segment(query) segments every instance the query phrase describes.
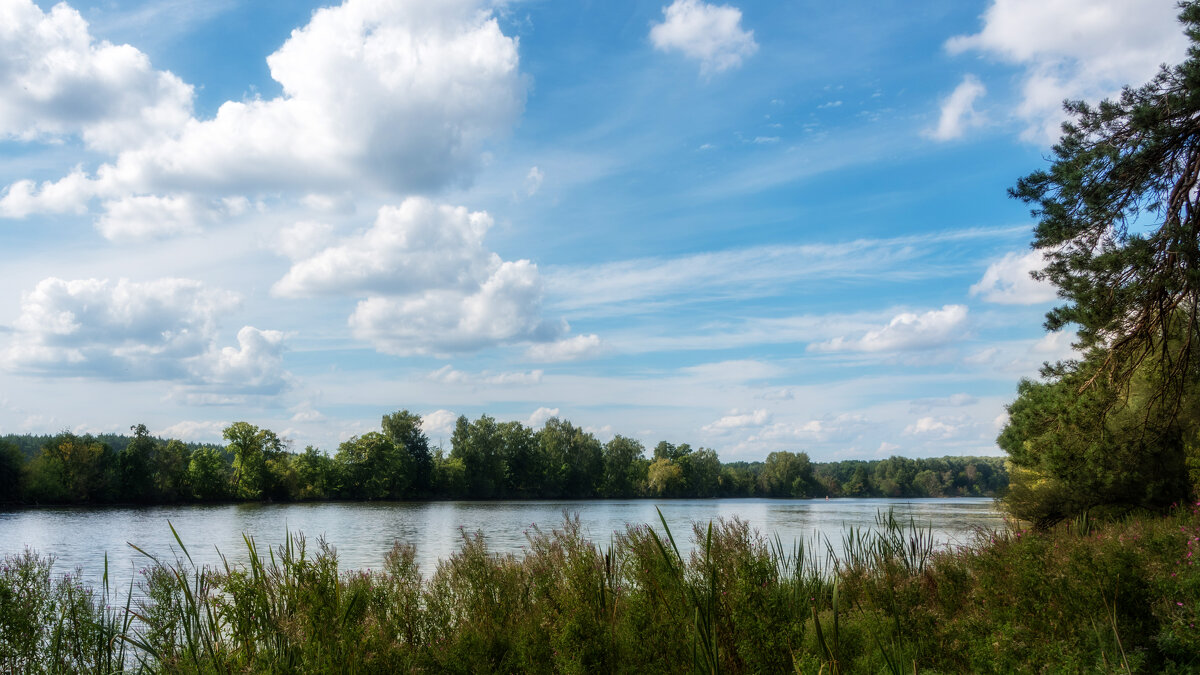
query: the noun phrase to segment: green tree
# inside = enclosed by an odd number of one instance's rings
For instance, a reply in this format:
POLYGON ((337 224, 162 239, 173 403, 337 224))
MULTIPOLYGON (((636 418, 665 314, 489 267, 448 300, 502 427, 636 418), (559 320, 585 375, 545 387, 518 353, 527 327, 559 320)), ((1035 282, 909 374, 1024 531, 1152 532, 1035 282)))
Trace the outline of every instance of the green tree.
POLYGON ((645 475, 640 466, 644 453, 644 446, 637 440, 618 435, 603 446, 604 477, 602 493, 605 497, 631 497, 636 495, 637 485, 640 479, 645 475))
POLYGON ((721 465, 716 452, 710 449, 701 448, 687 456, 687 487, 689 496, 700 497, 713 497, 717 496, 720 486, 721 465))
POLYGON ((604 481, 603 446, 592 434, 561 419, 556 417, 549 419, 537 434, 539 450, 546 478, 545 483, 547 490, 543 496, 551 497, 586 498, 597 496, 604 481))
POLYGON ((192 496, 199 501, 215 501, 228 498, 230 493, 231 472, 228 464, 217 449, 209 447, 201 447, 190 454, 187 475, 187 484, 192 496))
POLYGON ((158 443, 151 435, 144 424, 137 424, 130 427, 134 436, 118 456, 120 479, 121 500, 139 503, 158 501, 152 474, 152 470, 158 443))
POLYGON ((510 421, 498 425, 502 451, 502 457, 505 469, 505 480, 503 492, 504 496, 525 498, 540 496, 540 480, 542 472, 537 449, 537 440, 533 430, 517 421, 510 421))
MULTIPOLYGON (((1126 395, 1119 386, 1107 380, 1093 380, 1096 370, 1103 366, 1095 356, 1045 382, 1021 381, 1017 398, 1009 407, 1009 420, 996 442, 1006 451, 1015 470, 1006 503, 1014 515, 1043 527, 1095 506, 1162 507, 1186 495, 1188 486, 1185 458, 1185 420, 1196 416, 1170 416, 1159 406, 1150 403, 1161 385, 1152 378, 1135 377, 1126 395)), ((1188 397, 1182 407, 1195 412, 1195 402, 1188 397)))
POLYGON ((156 499, 161 502, 174 502, 189 496, 186 491, 188 468, 191 452, 183 442, 173 438, 157 449, 152 462, 152 480, 156 499))
POLYGON ((684 482, 684 473, 682 467, 677 463, 665 457, 653 461, 649 466, 647 475, 648 489, 651 494, 662 497, 673 497, 678 496, 682 493, 684 482))
POLYGON ((404 464, 407 475, 406 480, 407 488, 402 496, 409 497, 429 495, 431 488, 433 460, 428 438, 421 429, 422 417, 406 410, 402 410, 382 417, 381 424, 383 434, 389 438, 396 447, 406 453, 407 459, 404 464))
POLYGON ((360 436, 354 437, 340 445, 334 459, 340 476, 339 494, 345 498, 374 500, 403 498, 409 487, 407 471, 408 455, 401 449, 396 447, 389 437, 379 432, 369 432, 360 436))
POLYGON ((14 445, 0 440, 0 503, 13 503, 22 501, 24 489, 25 471, 25 459, 23 453, 14 445))
POLYGON ((335 487, 335 464, 333 459, 310 444, 304 451, 296 457, 295 466, 298 476, 298 490, 296 494, 296 499, 325 499, 333 494, 335 487))
POLYGON ((759 478, 763 493, 773 497, 800 497, 807 498, 815 495, 817 488, 813 476, 813 468, 806 453, 793 453, 785 450, 769 453, 759 478))
POLYGON ((440 496, 456 499, 467 497, 467 485, 466 468, 462 460, 456 457, 447 457, 440 448, 435 451, 433 459, 433 478, 435 493, 440 496))
POLYGON ((1200 382, 1200 185, 1200 136, 1196 132, 1200 106, 1200 2, 1182 3, 1180 19, 1191 42, 1187 59, 1176 67, 1164 67, 1146 86, 1125 88, 1120 97, 1094 106, 1078 101, 1065 104, 1070 119, 1053 151, 1051 166, 1020 179, 1010 194, 1033 206, 1037 224, 1033 246, 1048 258, 1048 266, 1036 276, 1054 283, 1063 302, 1046 316, 1048 330, 1076 327, 1081 358, 1044 367, 1043 382, 1023 381, 998 442, 1009 454, 1014 470, 1008 507, 1043 525, 1096 505, 1159 506, 1188 497, 1187 467, 1200 461, 1192 442, 1200 428, 1197 387, 1200 382))
POLYGON ((235 496, 245 499, 278 498, 278 487, 268 466, 269 460, 275 459, 284 452, 283 441, 270 429, 262 429, 246 422, 235 422, 224 429, 223 436, 228 443, 227 450, 233 457, 233 488, 235 496))
POLYGON ((500 496, 506 481, 501 433, 495 419, 487 415, 482 415, 474 423, 469 423, 464 415, 459 417, 451 440, 452 446, 450 457, 461 461, 465 469, 467 486, 467 495, 472 498, 488 499, 500 496))

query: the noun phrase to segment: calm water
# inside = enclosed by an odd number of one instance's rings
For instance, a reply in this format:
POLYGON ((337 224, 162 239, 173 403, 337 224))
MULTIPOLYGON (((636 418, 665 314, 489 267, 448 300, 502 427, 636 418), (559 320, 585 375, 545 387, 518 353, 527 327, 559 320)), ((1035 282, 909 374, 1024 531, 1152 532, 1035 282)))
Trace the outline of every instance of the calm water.
POLYGON ((0 511, 0 555, 17 553, 26 548, 56 556, 56 572, 69 572, 77 567, 93 582, 99 579, 107 552, 112 580, 124 586, 147 561, 126 544, 130 541, 152 554, 172 558, 177 547, 167 523, 173 524, 197 564, 219 564, 218 550, 232 562, 245 561, 244 533, 254 537, 260 546, 281 544, 287 531, 304 533, 312 545, 321 536, 337 550, 341 570, 378 568, 395 540, 415 544, 422 572, 431 573, 438 562, 458 549, 462 532, 482 531, 491 551, 520 554, 526 542, 526 532, 535 524, 546 530, 561 526, 564 511, 579 514, 586 533, 595 542, 607 546, 614 531, 624 531, 626 524, 659 523, 655 507, 660 507, 681 547, 690 540, 691 522, 738 516, 765 534, 778 534, 785 544, 819 535, 838 544, 845 526, 874 526, 877 513, 894 507, 897 516, 931 526, 940 544, 967 544, 978 529, 1001 529, 1004 520, 991 499, 951 499, 723 500, 535 501, 391 503, 335 503, 151 507, 139 508, 49 508, 0 511))

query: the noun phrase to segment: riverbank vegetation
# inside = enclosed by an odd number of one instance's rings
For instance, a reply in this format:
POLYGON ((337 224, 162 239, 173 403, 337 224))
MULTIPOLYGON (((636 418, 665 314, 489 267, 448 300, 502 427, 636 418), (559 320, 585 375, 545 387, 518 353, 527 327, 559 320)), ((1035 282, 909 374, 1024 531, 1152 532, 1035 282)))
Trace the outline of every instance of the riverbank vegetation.
POLYGON ((472 421, 459 417, 448 453, 430 445, 416 414, 401 411, 382 417, 381 429, 345 441, 332 456, 313 447, 294 453, 276 433, 241 421, 225 428, 226 445, 189 444, 152 437, 144 425, 135 425, 131 436, 11 436, 0 438, 0 502, 35 504, 181 503, 238 500, 247 501, 446 499, 555 499, 656 497, 906 497, 995 496, 1007 486, 1007 474, 1001 458, 956 457, 813 463, 804 452, 774 451, 764 461, 720 463, 715 450, 660 442, 648 456, 640 441, 618 435, 606 443, 566 421, 554 417, 537 431, 517 422, 499 422, 486 415, 472 421))
POLYGON ((247 540, 248 564, 197 570, 181 541, 177 560, 148 560, 138 592, 87 587, 76 576, 54 577, 50 560, 31 553, 6 557, 0 565, 0 670, 19 672, 153 672, 724 673, 1195 672, 1200 666, 1200 570, 1200 509, 1191 505, 1172 508, 1165 516, 1131 517, 1101 524, 1083 517, 1044 533, 1015 530, 986 534, 970 548, 937 549, 929 532, 883 513, 873 531, 848 530, 840 542, 783 543, 765 538, 737 519, 694 526, 694 552, 681 555, 674 534, 662 526, 634 525, 605 544, 595 545, 570 517, 556 531, 531 530, 523 557, 492 555, 482 535, 466 533, 459 551, 432 570, 418 570, 411 545, 396 544, 381 570, 339 571, 334 548, 296 536, 269 553, 247 540))

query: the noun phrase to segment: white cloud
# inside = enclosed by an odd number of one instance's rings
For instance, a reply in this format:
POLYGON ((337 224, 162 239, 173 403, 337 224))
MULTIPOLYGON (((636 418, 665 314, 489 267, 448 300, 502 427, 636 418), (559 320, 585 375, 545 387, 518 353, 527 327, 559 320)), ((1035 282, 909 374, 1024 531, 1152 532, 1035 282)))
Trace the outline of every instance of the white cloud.
POLYGON ((485 371, 475 374, 457 370, 448 364, 428 374, 427 378, 433 381, 448 384, 479 384, 502 385, 530 385, 539 384, 544 376, 544 371, 539 369, 526 372, 519 371, 495 373, 485 371))
POLYGON ((742 413, 735 409, 728 414, 703 427, 702 430, 709 433, 725 433, 733 430, 763 426, 771 422, 772 416, 770 412, 764 409, 759 409, 746 413, 742 413))
POLYGON ((1078 357, 1073 345, 1078 336, 1074 331, 1062 330, 1055 332, 1050 332, 1035 342, 1030 351, 1042 359, 1053 362, 1078 357))
POLYGON ((916 399, 911 402, 910 410, 919 411, 923 411, 938 407, 962 407, 974 405, 979 402, 978 398, 972 395, 965 393, 956 393, 945 397, 916 399))
POLYGON ((755 144, 772 144, 780 142, 780 137, 776 136, 757 136, 751 141, 755 144))
POLYGON ((436 289, 405 297, 371 297, 359 302, 349 321, 355 337, 371 343, 381 352, 399 355, 420 354, 443 354, 475 350, 498 344, 553 340, 565 330, 564 324, 544 321, 540 318, 541 286, 535 266, 527 261, 502 263, 491 276, 473 292, 450 289, 436 289))
POLYGON ((678 51, 690 58, 700 61, 702 74, 722 71, 740 66, 743 60, 754 54, 758 48, 752 31, 745 31, 741 25, 742 13, 738 8, 727 5, 713 5, 697 0, 676 0, 669 6, 663 8, 664 22, 651 26, 650 40, 656 48, 662 51, 678 51))
POLYGON ((989 265, 980 281, 970 287, 970 296, 982 296, 985 301, 1000 304, 1023 305, 1040 304, 1054 300, 1057 296, 1055 287, 1050 282, 1033 280, 1031 272, 1043 270, 1047 262, 1040 251, 1031 251, 1027 253, 1008 253, 1001 259, 989 265))
POLYGON ((199 421, 185 420, 155 431, 154 435, 159 437, 170 438, 193 442, 223 443, 223 431, 230 423, 223 421, 199 421))
POLYGON ((284 334, 279 331, 258 329, 251 326, 244 326, 237 334, 237 347, 225 347, 215 354, 205 378, 210 382, 231 387, 243 391, 253 391, 267 393, 277 392, 285 385, 287 377, 283 367, 284 334))
POLYGON ((883 456, 892 454, 901 447, 897 444, 891 443, 883 440, 875 453, 876 455, 883 456))
POLYGON ((1011 236, 1014 228, 979 229, 881 239, 859 239, 842 243, 747 247, 668 258, 648 257, 569 267, 548 267, 545 273, 552 308, 582 312, 594 317, 606 313, 623 316, 636 312, 659 312, 664 305, 746 297, 761 297, 788 292, 798 283, 814 284, 836 280, 913 280, 960 271, 947 262, 946 248, 966 241, 1011 236))
MULTIPOLYGON (((348 321, 356 337, 371 343, 380 351, 397 355, 463 352, 500 344, 553 341, 566 332, 566 323, 541 319, 542 287, 536 265, 527 260, 505 261, 485 248, 482 241, 493 221, 486 212, 470 212, 465 208, 434 204, 425 198, 408 198, 399 206, 382 206, 371 229, 296 261, 271 291, 278 295, 297 297, 324 294, 364 296, 348 321)), ((311 245, 312 227, 287 232, 280 246, 296 251, 311 245)))
POLYGON ((292 260, 303 259, 313 257, 330 245, 333 240, 333 229, 331 225, 310 221, 301 221, 282 229, 277 236, 276 244, 279 251, 292 260))
POLYGON ((779 366, 768 362, 748 359, 726 361, 706 363, 680 368, 681 372, 696 380, 723 383, 738 383, 766 379, 780 375, 784 371, 779 366))
POLYGON ((302 404, 296 411, 289 420, 295 422, 307 423, 312 422, 320 422, 325 420, 326 416, 311 406, 311 404, 302 404))
POLYGON ((201 282, 187 279, 163 279, 147 282, 46 278, 22 297, 21 308, 6 350, 0 353, 0 361, 11 369, 48 375, 93 377, 109 380, 173 380, 223 391, 275 393, 285 385, 286 375, 282 367, 282 333, 260 330, 247 326, 237 333, 238 347, 217 347, 217 318, 239 304, 236 294, 204 287, 201 282))
MULTIPOLYGON (((501 266, 500 258, 483 247, 483 238, 494 222, 486 212, 469 212, 466 208, 435 204, 426 198, 405 199, 400 206, 385 206, 380 208, 373 226, 365 232, 294 263, 285 276, 274 285, 272 292, 278 295, 296 297, 323 294, 366 293, 406 294, 435 289, 469 290, 477 287, 501 266)), ((295 234, 303 240, 315 232, 312 228, 304 228, 295 234)))
POLYGON ((447 435, 452 433, 458 417, 456 413, 444 409, 441 409, 422 415, 421 429, 426 435, 431 437, 447 435))
POLYGON ((153 70, 147 56, 131 46, 94 41, 81 14, 64 3, 57 4, 46 14, 30 0, 7 0, 0 9, 0 137, 30 140, 79 135, 90 148, 107 151, 139 146, 162 139, 165 134, 181 127, 191 117, 193 89, 171 73, 153 70))
MULTIPOLYGON (((187 114, 163 115, 163 124, 150 128, 142 115, 130 139, 107 128, 82 132, 105 140, 101 146, 116 157, 93 173, 90 190, 75 190, 119 202, 132 198, 178 198, 183 191, 210 197, 283 193, 326 194, 348 189, 377 189, 395 193, 426 192, 467 181, 480 163, 485 140, 508 131, 524 107, 525 83, 518 70, 517 39, 504 36, 490 10, 479 0, 455 0, 446 2, 347 0, 341 6, 316 10, 309 24, 297 30, 267 61, 272 76, 284 90, 278 98, 224 102, 212 119, 200 120, 187 114)), ((60 210, 30 182, 10 186, 0 213, 11 216, 31 213, 37 207, 60 210)), ((130 86, 75 95, 71 109, 89 110, 88 95, 119 102, 131 101, 130 86)), ((6 113, 13 119, 48 120, 46 132, 69 126, 37 111, 6 113)), ((27 48, 24 59, 54 61, 54 44, 27 48)), ((150 70, 144 56, 136 52, 138 65, 156 82, 169 75, 150 70)), ((74 42, 90 43, 84 24, 71 23, 74 42)), ((43 133, 42 127, 11 123, 24 137, 43 133)), ((74 13, 55 9, 52 15, 74 13)))
POLYGON ((201 220, 206 220, 210 212, 196 197, 181 194, 170 196, 127 196, 104 203, 104 214, 97 219, 96 228, 109 240, 134 240, 199 232, 201 220))
POLYGON ((1024 138, 1034 142, 1053 142, 1060 135, 1060 124, 1065 118, 1060 106, 1064 99, 1096 99, 1117 94, 1123 85, 1138 85, 1152 78, 1161 63, 1178 63, 1185 55, 1188 43, 1176 18, 1179 11, 1175 0, 994 0, 983 16, 984 26, 979 33, 951 38, 945 46, 953 54, 973 50, 1024 68, 1021 96, 1015 115, 1025 124, 1024 138))
POLYGON ((529 171, 525 179, 524 185, 527 196, 532 196, 538 192, 544 180, 544 172, 534 165, 529 171))
POLYGON ((540 407, 532 413, 526 422, 526 425, 535 429, 540 428, 547 421, 552 418, 559 416, 560 412, 559 408, 554 408, 540 407))
POLYGON ((910 424, 905 428, 904 433, 908 435, 921 436, 931 436, 941 438, 947 438, 957 433, 960 427, 956 425, 949 424, 932 417, 923 417, 910 424))
POLYGON ((936 127, 927 131, 926 135, 936 140, 945 141, 961 138, 969 128, 980 126, 984 123, 984 116, 974 109, 974 102, 986 93, 985 86, 973 75, 966 75, 952 93, 942 101, 940 116, 936 127))
POLYGON ((32 213, 70 213, 83 214, 87 212, 87 204, 94 194, 95 187, 81 170, 77 170, 56 181, 45 181, 39 185, 31 180, 21 180, 7 187, 0 198, 0 216, 10 218, 22 218, 32 213))
POLYGON ((866 352, 900 351, 931 348, 944 344, 960 336, 964 331, 968 310, 963 305, 945 305, 942 309, 928 311, 920 315, 907 312, 896 315, 887 325, 868 331, 859 338, 850 339, 837 337, 825 342, 810 344, 809 350, 821 352, 843 352, 847 351, 866 352))
POLYGON ((605 351, 606 347, 602 340, 596 334, 584 334, 551 342, 547 342, 531 345, 526 352, 526 358, 534 361, 551 363, 556 362, 573 361, 596 357, 605 351))

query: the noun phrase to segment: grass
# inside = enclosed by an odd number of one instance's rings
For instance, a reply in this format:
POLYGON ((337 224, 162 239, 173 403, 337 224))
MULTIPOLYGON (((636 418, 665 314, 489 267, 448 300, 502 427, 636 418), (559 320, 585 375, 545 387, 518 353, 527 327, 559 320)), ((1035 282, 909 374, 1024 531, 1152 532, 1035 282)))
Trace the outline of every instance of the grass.
POLYGON ((533 528, 523 557, 491 554, 482 535, 465 533, 460 549, 425 577, 416 565, 414 547, 397 543, 380 571, 340 571, 334 549, 292 534, 280 548, 263 549, 246 537, 248 564, 198 568, 177 536, 179 555, 170 561, 151 556, 139 590, 110 595, 107 579, 95 590, 79 582, 79 574, 53 575, 53 559, 30 552, 6 556, 0 564, 0 673, 157 672, 183 673, 304 672, 722 673, 1195 672, 1200 669, 1200 582, 1200 513, 1191 506, 1165 514, 1107 522, 1082 519, 1045 534, 1014 530, 984 535, 973 546, 938 551, 928 528, 881 513, 875 528, 847 530, 839 548, 824 542, 784 542, 764 537, 737 518, 694 525, 692 553, 684 555, 667 524, 630 526, 603 546, 587 540, 576 517, 551 532, 533 528))

